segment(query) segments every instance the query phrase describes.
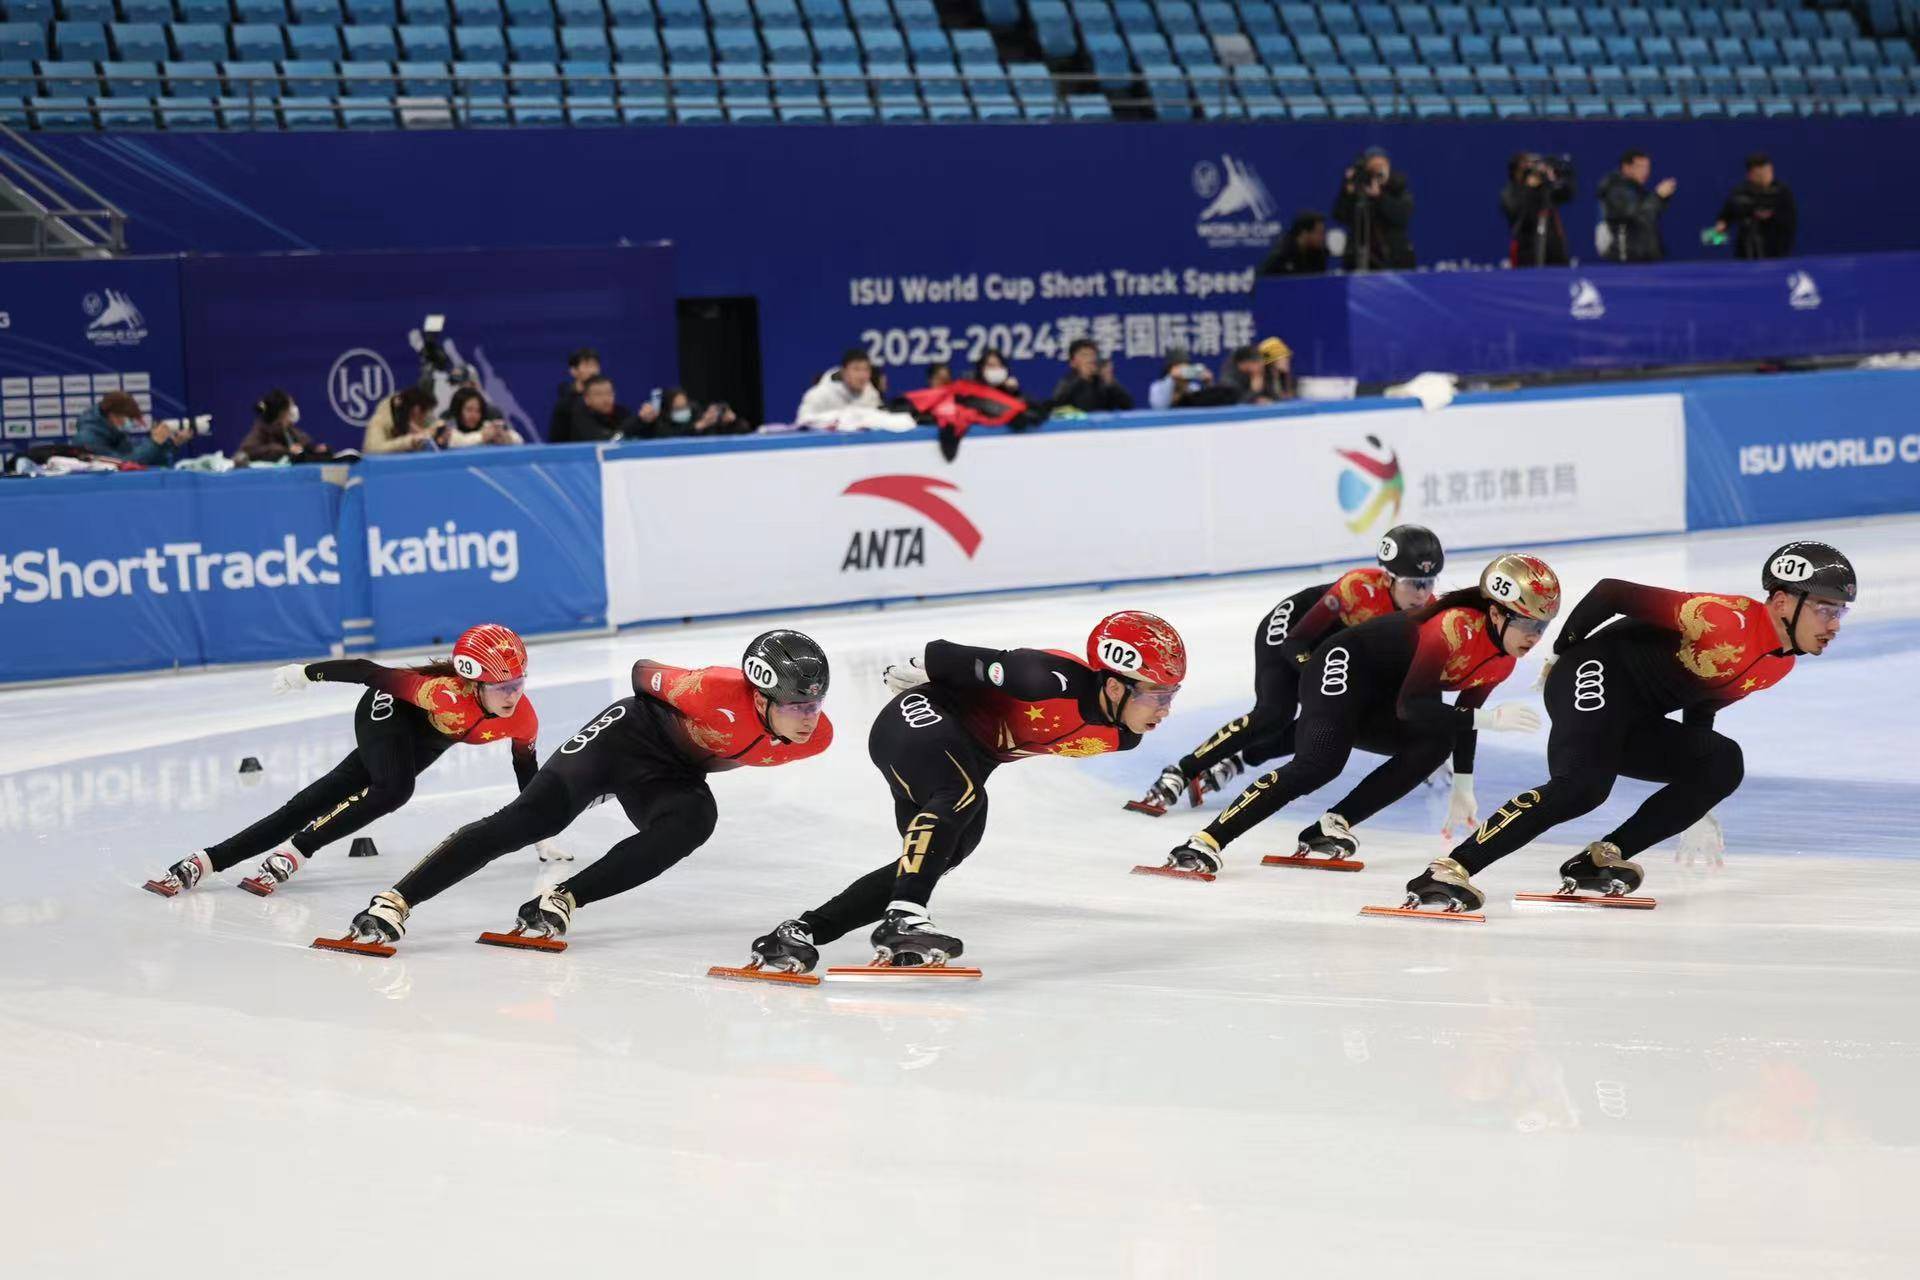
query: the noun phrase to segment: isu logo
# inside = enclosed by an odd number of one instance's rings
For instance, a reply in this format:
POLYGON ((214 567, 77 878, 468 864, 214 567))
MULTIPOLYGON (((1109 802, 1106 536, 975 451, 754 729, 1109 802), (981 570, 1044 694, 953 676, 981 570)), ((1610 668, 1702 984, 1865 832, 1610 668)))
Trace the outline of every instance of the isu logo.
POLYGON ((562 754, 575 754, 587 746, 598 737, 601 732, 623 718, 627 712, 627 707, 623 704, 616 704, 608 709, 601 717, 573 736, 559 749, 562 754))
MULTIPOLYGON (((855 481, 842 491, 842 496, 869 496, 898 503, 926 519, 950 537, 968 559, 972 559, 984 539, 979 530, 962 511, 938 491, 960 492, 956 485, 938 478, 910 475, 883 475, 855 481)), ((926 563, 926 530, 923 525, 855 531, 843 557, 841 571, 922 566, 926 563)))
POLYGON ((1348 685, 1349 652, 1343 645, 1329 651, 1323 664, 1321 680, 1322 695, 1337 696, 1344 694, 1348 685))
POLYGON ((1599 659, 1590 659, 1580 664, 1575 672, 1574 709, 1581 712, 1590 712, 1602 709, 1605 705, 1604 667, 1599 659))
POLYGON ((1265 634, 1265 643, 1270 646, 1276 646, 1284 643, 1289 632, 1291 616, 1295 602, 1290 598, 1281 603, 1273 612, 1269 618, 1265 634))

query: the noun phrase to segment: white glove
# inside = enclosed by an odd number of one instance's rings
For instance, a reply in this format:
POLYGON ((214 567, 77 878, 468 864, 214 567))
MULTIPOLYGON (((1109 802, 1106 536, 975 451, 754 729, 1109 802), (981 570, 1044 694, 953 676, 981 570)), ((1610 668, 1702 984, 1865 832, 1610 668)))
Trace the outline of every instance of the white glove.
POLYGON ((1442 833, 1443 839, 1454 840, 1454 833, 1457 828, 1463 833, 1477 825, 1477 804, 1470 774, 1454 774, 1447 817, 1442 833))
POLYGON ((1511 703, 1492 708, 1481 708, 1474 711, 1474 727, 1479 730, 1498 732, 1535 732, 1540 728, 1541 718, 1538 712, 1527 706, 1511 703))
POLYGON ((574 859, 571 853, 556 847, 549 840, 538 840, 535 846, 539 861, 543 863, 564 862, 570 862, 574 859))
POLYGON ((1675 861, 1691 865, 1702 859, 1715 868, 1724 866, 1724 834, 1720 821, 1711 812, 1682 833, 1675 855, 1675 861))
POLYGON ((926 683, 929 678, 924 668, 923 658, 916 656, 904 662, 888 665, 883 672, 883 677, 890 690, 896 694, 902 693, 926 683))
POLYGON ((1549 656, 1544 659, 1539 673, 1532 687, 1534 692, 1539 693, 1544 691, 1549 676, 1558 658, 1549 656))
POLYGON ((272 682, 272 689, 275 694, 282 694, 301 689, 314 682, 306 674, 305 663, 290 663, 276 668, 273 673, 272 682))

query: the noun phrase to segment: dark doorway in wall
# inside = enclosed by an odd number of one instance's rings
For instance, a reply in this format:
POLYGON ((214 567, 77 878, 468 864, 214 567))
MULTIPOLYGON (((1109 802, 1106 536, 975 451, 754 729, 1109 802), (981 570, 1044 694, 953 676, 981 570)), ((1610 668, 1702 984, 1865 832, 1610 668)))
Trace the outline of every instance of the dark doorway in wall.
POLYGON ((755 426, 765 422, 757 298, 749 297, 683 298, 677 301, 679 368, 686 390, 698 402, 724 401, 755 426))

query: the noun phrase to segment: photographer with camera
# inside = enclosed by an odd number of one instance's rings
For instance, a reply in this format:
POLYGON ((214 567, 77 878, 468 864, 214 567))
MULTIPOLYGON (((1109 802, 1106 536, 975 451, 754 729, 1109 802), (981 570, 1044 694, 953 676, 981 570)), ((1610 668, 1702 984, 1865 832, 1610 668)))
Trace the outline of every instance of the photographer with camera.
POLYGON ((1302 210, 1295 217, 1287 229, 1276 239, 1258 268, 1258 275, 1322 274, 1328 269, 1327 229, 1325 217, 1316 210, 1302 210))
POLYGON ((1412 269, 1417 262, 1408 230, 1414 203, 1404 176, 1393 171, 1387 151, 1376 146, 1368 148, 1343 174, 1342 185, 1331 210, 1333 218, 1350 229, 1342 262, 1349 271, 1412 269))
POLYGON ((132 394, 118 391, 105 394, 98 405, 79 413, 75 425, 74 443, 97 457, 114 459, 150 467, 171 467, 177 459, 180 449, 194 438, 195 432, 188 422, 157 421, 149 425, 144 411, 132 394))
POLYGON ((1204 394, 1212 391, 1213 375, 1205 365, 1192 361, 1186 348, 1173 348, 1168 351, 1163 368, 1163 376, 1149 385, 1148 398, 1150 408, 1161 410, 1223 402, 1206 398, 1204 394))
POLYGON ((411 452, 435 448, 433 437, 437 424, 433 418, 434 396, 416 385, 406 388, 382 401, 366 424, 362 453, 367 455, 411 452))
POLYGON ((1746 157, 1746 180, 1728 196, 1713 230, 1721 236, 1732 238, 1736 259, 1766 259, 1792 256, 1797 226, 1797 206, 1791 189, 1777 181, 1770 155, 1758 151, 1746 157))
POLYGON ((753 428, 736 414, 728 404, 718 401, 702 406, 695 403, 684 389, 675 387, 667 389, 662 398, 662 409, 658 421, 651 430, 652 435, 659 438, 687 436, 714 436, 750 433, 753 428))
POLYGON ((1571 201, 1575 189, 1572 156, 1547 157, 1523 151, 1510 159, 1507 183, 1500 194, 1500 203, 1509 227, 1509 264, 1514 267, 1566 266, 1570 262, 1565 230, 1558 208, 1571 201))
POLYGON ((329 446, 316 442, 298 427, 299 407, 285 390, 275 387, 254 405, 254 419, 251 429, 236 450, 233 460, 242 464, 263 464, 287 461, 295 463, 331 459, 332 453, 329 446))
POLYGON ((440 447, 452 449, 489 445, 515 445, 525 443, 521 435, 490 406, 479 389, 472 386, 463 386, 454 392, 446 419, 436 437, 440 447))
POLYGON ((1602 258, 1623 263, 1659 262, 1666 256, 1658 223, 1677 187, 1676 180, 1668 176, 1649 191, 1646 185, 1652 171, 1649 154, 1635 148, 1623 154, 1618 170, 1603 177, 1597 192, 1600 201, 1602 258))

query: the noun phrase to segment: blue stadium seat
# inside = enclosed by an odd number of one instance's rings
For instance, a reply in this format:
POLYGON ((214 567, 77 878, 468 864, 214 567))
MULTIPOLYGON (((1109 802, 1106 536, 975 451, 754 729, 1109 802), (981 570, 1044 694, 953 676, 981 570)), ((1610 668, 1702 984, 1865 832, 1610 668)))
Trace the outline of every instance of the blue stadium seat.
POLYGON ((1171 38, 1175 59, 1181 65, 1188 68, 1213 66, 1217 63, 1216 53, 1210 37, 1197 33, 1181 33, 1171 38))
POLYGON ((769 58, 775 61, 802 61, 812 64, 812 46, 806 31, 800 28, 773 28, 762 32, 769 58))
POLYGON ((1453 37, 1444 35, 1423 35, 1415 38, 1416 49, 1422 61, 1430 65, 1449 65, 1458 62, 1453 37))
MULTIPOLYGON (((384 26, 355 27, 342 28, 339 33, 343 39, 347 58, 351 60, 391 61, 400 56, 400 48, 396 43, 392 29, 384 26)), ((429 58, 443 61, 450 56, 450 45, 446 39, 444 30, 437 28, 401 28, 402 32, 431 32, 437 39, 437 44, 432 44, 426 52, 409 50, 408 57, 429 58)))
POLYGON ((170 27, 170 34, 175 55, 179 60, 215 62, 224 60, 228 53, 225 28, 209 24, 176 23, 170 27))
POLYGON ((232 98, 272 101, 277 95, 278 68, 274 63, 251 60, 231 60, 220 63, 221 78, 225 83, 225 93, 232 98))
POLYGON ((1078 48, 1078 34, 1065 5, 1054 0, 1034 0, 1029 9, 1037 40, 1044 56, 1053 59, 1063 59, 1071 56, 1078 48))
MULTIPOLYGON (((71 22, 97 22, 104 25, 118 19, 112 0, 60 0, 57 9, 58 19, 71 22)), ((40 6, 33 3, 22 4, 17 0, 6 6, 8 14, 15 19, 35 20, 28 15, 36 13, 40 6)), ((55 97, 74 96, 63 92, 47 94, 55 97)))
POLYGON ((818 29, 811 32, 817 63, 820 67, 835 66, 843 68, 857 66, 859 62, 857 43, 851 33, 844 30, 818 29))
POLYGON ((40 78, 41 90, 46 96, 92 98, 101 92, 100 76, 96 63, 76 60, 42 60, 36 66, 36 72, 40 78))
POLYGON ((166 93, 171 96, 210 100, 222 92, 214 62, 209 61, 162 61, 161 68, 166 93))
POLYGON ((53 48, 60 58, 72 60, 105 61, 112 57, 104 23, 95 21, 83 22, 58 22, 53 25, 53 48))
POLYGON ((555 14, 551 0, 504 0, 502 8, 507 28, 553 27, 555 19, 555 14))
POLYGON ((1375 48, 1372 38, 1363 34, 1344 34, 1335 37, 1335 46, 1341 60, 1349 66, 1378 65, 1381 60, 1375 48))
POLYGON ((1380 60, 1390 66, 1401 66, 1413 64, 1420 61, 1411 37, 1400 35, 1382 35, 1375 38, 1376 47, 1380 60))
POLYGON ((1641 58, 1651 65, 1666 66, 1676 65, 1680 60, 1673 41, 1665 37, 1650 36, 1640 38, 1641 58))
MULTIPOLYGON (((856 37, 868 62, 878 59, 889 61, 905 62, 906 57, 906 44, 900 33, 891 27, 864 26, 856 28, 856 37)), ((728 32, 716 33, 716 44, 728 32)), ((752 32, 743 33, 751 38, 752 32)))
POLYGON ((1374 36, 1399 34, 1400 30, 1399 20, 1393 8, 1387 4, 1371 3, 1359 5, 1358 10, 1361 30, 1374 36))
POLYGON ((1464 35, 1476 34, 1471 11, 1464 6, 1452 5, 1442 5, 1434 7, 1434 12, 1437 28, 1440 33, 1457 37, 1464 35))
POLYGON ((1862 38, 1854 38, 1847 41, 1848 54, 1853 63, 1863 65, 1878 65, 1884 60, 1881 43, 1877 40, 1862 38))
POLYGON ((960 35, 984 37, 984 49, 977 43, 970 41, 964 44, 956 40, 950 43, 948 33, 942 29, 915 27, 907 31, 905 41, 909 54, 917 60, 922 57, 944 57, 957 56, 962 64, 977 62, 998 67, 998 55, 990 37, 983 30, 954 33, 960 35))
POLYGON ((1496 5, 1478 7, 1473 12, 1475 27, 1478 32, 1491 38, 1512 34, 1512 20, 1510 14, 1503 8, 1496 5))
POLYGON ((1712 55, 1715 61, 1731 66, 1743 65, 1750 61, 1744 40, 1737 37, 1719 37, 1711 41, 1712 55))
POLYGON ((116 23, 109 28, 111 42, 118 59, 125 61, 156 62, 164 61, 171 56, 164 27, 160 24, 141 22, 116 23))
POLYGON ((809 27, 819 26, 823 23, 844 24, 846 16, 841 0, 800 0, 800 7, 809 27))
POLYGON ((560 34, 560 50, 564 60, 590 60, 611 61, 611 49, 605 32, 600 26, 574 26, 562 28, 560 34))
POLYGON ((128 23, 151 23, 163 25, 174 20, 174 12, 170 0, 121 0, 119 20, 128 23))
MULTIPOLYGON (((1690 29, 1691 34, 1709 39, 1728 34, 1726 26, 1719 11, 1707 8, 1682 11, 1690 29)), ((1781 25, 1787 33, 1791 34, 1791 26, 1783 15, 1779 15, 1781 25)))
POLYGON ((1332 39, 1323 35, 1306 35, 1296 34, 1294 40, 1302 62, 1310 66, 1320 66, 1338 61, 1332 39))
POLYGON ((556 63, 559 56, 559 44, 553 28, 546 26, 509 26, 506 33, 509 56, 515 60, 542 63, 556 63))
POLYGON ((427 60, 402 60, 397 63, 396 71, 400 78, 400 95, 420 99, 444 98, 450 93, 452 82, 446 62, 427 60))
POLYGON ((1656 34, 1653 21, 1650 12, 1644 9, 1620 8, 1615 11, 1619 19, 1621 33, 1639 38, 1649 37, 1656 34))
POLYGON ((1432 7, 1423 3, 1398 5, 1398 12, 1401 30, 1406 34, 1414 37, 1438 33, 1440 29, 1432 7))
MULTIPOLYGON (((1241 30, 1238 11, 1235 6, 1222 0, 1201 0, 1198 6, 1199 20, 1202 29, 1210 34, 1238 34, 1241 30)), ((1083 31, 1086 25, 1083 21, 1083 31)))
POLYGON ((1553 73, 1546 65, 1535 63, 1516 64, 1512 69, 1515 87, 1521 92, 1538 97, 1545 97, 1554 94, 1553 73))
POLYGON ((1111 104, 1104 96, 1092 94, 1072 94, 1067 99, 1068 113, 1071 119, 1083 121, 1092 120, 1112 120, 1111 104))
POLYGON ((1276 9, 1258 0, 1250 0, 1240 8, 1239 15, 1242 27, 1250 37, 1279 33, 1282 29, 1276 9))
POLYGON ((1282 28, 1297 36, 1304 34, 1324 34, 1318 9, 1314 4, 1300 3, 1282 3, 1277 7, 1282 28))
POLYGON ((1515 35, 1501 35, 1494 38, 1494 45, 1497 58, 1500 62, 1511 64, 1527 61, 1530 56, 1530 48, 1526 38, 1515 35))
POLYGON ((281 28, 277 25, 255 24, 235 24, 229 31, 232 51, 237 59, 245 61, 278 61, 286 56, 286 47, 281 28))
POLYGON ((1320 24, 1328 34, 1334 36, 1358 34, 1361 29, 1357 13, 1351 5, 1340 3, 1320 3, 1320 24))
POLYGON ((450 0, 455 25, 485 26, 498 27, 503 26, 503 14, 500 0, 450 0))
POLYGON ((1480 87, 1471 69, 1462 64, 1443 64, 1432 68, 1436 85, 1442 93, 1455 98, 1480 93, 1480 87))
POLYGON ((285 24, 290 20, 284 0, 232 0, 231 13, 224 8, 201 10, 196 7, 192 15, 183 17, 184 21, 206 21, 285 24))
MULTIPOLYGON (((399 55, 407 60, 449 62, 453 59, 453 44, 448 29, 439 27, 404 25, 398 28, 398 41, 399 55)), ((357 34, 360 28, 348 28, 345 32, 349 56, 361 58, 383 56, 373 52, 377 37, 368 37, 368 43, 360 43, 357 34)), ((374 33, 380 28, 371 28, 374 33)))
POLYGON ((396 0, 342 0, 342 7, 348 22, 354 24, 393 25, 398 19, 396 0))
MULTIPOLYGON (((459 60, 474 62, 504 62, 507 53, 506 42, 499 27, 467 24, 454 27, 454 48, 459 60)), ((432 56, 414 54, 409 50, 409 56, 432 56)))
MULTIPOLYGON (((753 0, 752 6, 755 13, 757 26, 763 30, 781 28, 790 29, 802 26, 802 19, 799 7, 795 0, 753 0)), ((583 0, 568 0, 573 3, 579 3, 583 0)))
POLYGON ((397 23, 407 25, 431 25, 449 28, 453 25, 449 0, 399 0, 397 23))
POLYGON ((1702 93, 1717 96, 1731 96, 1739 91, 1738 79, 1731 67, 1711 64, 1697 68, 1702 93))
POLYGON ((610 33, 616 63, 661 65, 664 61, 658 33, 650 26, 635 28, 616 28, 610 33))
POLYGON ((339 93, 339 80, 333 62, 298 60, 288 60, 280 63, 278 69, 283 81, 281 92, 284 98, 332 98, 339 93))
POLYGON ((1542 62, 1557 63, 1568 59, 1569 53, 1566 43, 1562 38, 1555 36, 1538 36, 1531 39, 1530 47, 1532 60, 1542 62))
POLYGON ((283 29, 290 56, 296 60, 336 60, 341 56, 341 29, 328 26, 303 26, 295 25, 283 29))
MULTIPOLYGON (((554 0, 554 13, 563 29, 586 28, 604 30, 607 20, 607 15, 599 0, 554 0)), ((792 0, 785 0, 794 24, 798 23, 797 8, 792 7, 792 0)), ((608 101, 612 100, 612 89, 610 81, 607 93, 608 101)), ((618 116, 616 111, 612 118, 617 122, 618 116)))
POLYGON ((1314 71, 1316 85, 1322 95, 1329 98, 1352 96, 1358 94, 1358 82, 1352 70, 1338 64, 1321 64, 1314 71))
MULTIPOLYGON (((1269 66, 1298 65, 1302 63, 1292 37, 1282 32, 1268 32, 1259 36, 1255 43, 1260 60, 1269 66)), ((1180 56, 1180 50, 1176 47, 1176 57, 1180 56)), ((1204 61, 1212 61, 1210 54, 1204 61)), ((1181 57, 1183 63, 1187 60, 1181 57)))
POLYGON ((565 118, 559 69, 555 63, 528 60, 509 63, 509 110, 512 123, 525 126, 550 126, 564 123, 565 118))
POLYGON ((1492 42, 1489 38, 1479 35, 1466 35, 1456 37, 1455 41, 1460 61, 1466 64, 1476 66, 1493 63, 1495 60, 1492 42))
POLYGON ((1548 26, 1544 10, 1529 5, 1508 7, 1507 11, 1513 33, 1525 37, 1542 36, 1548 34, 1548 26))
POLYGON ((381 61, 348 61, 340 65, 341 91, 343 96, 367 100, 391 100, 397 96, 394 69, 391 64, 381 61))
POLYGON ((343 15, 338 0, 287 0, 287 9, 296 24, 328 25, 343 25, 343 15))
POLYGON ((122 60, 108 63, 102 68, 106 95, 116 97, 158 97, 163 87, 159 62, 130 61, 122 60))
POLYGON ((1723 24, 1730 35, 1746 37, 1759 35, 1759 24, 1754 14, 1745 10, 1734 8, 1722 13, 1723 24))

